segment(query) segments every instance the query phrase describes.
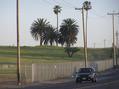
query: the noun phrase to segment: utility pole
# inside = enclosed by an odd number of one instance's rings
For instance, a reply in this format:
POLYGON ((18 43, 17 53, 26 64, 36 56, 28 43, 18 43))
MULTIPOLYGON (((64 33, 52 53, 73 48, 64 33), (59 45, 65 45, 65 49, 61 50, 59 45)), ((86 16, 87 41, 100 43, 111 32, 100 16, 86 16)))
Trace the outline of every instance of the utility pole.
POLYGON ((20 64, 20 48, 19 35, 19 0, 16 0, 16 16, 17 14, 16 18, 17 32, 17 84, 20 85, 21 85, 21 77, 20 64))
POLYGON ((118 44, 119 38, 118 40, 119 34, 117 29, 116 34, 116 47, 119 48, 119 42, 118 44))
POLYGON ((104 38, 104 49, 106 46, 106 40, 104 38))
POLYGON ((83 8, 85 9, 86 13, 86 25, 85 32, 86 44, 86 50, 87 48, 87 35, 88 23, 88 11, 92 8, 91 3, 90 1, 85 1, 83 4, 83 8))
POLYGON ((118 43, 119 39, 118 41, 118 36, 119 34, 117 30, 116 33, 116 65, 118 65, 118 45, 119 45, 118 43))
POLYGON ((115 39, 115 34, 114 21, 114 16, 119 15, 119 13, 115 13, 113 10, 113 13, 107 13, 107 15, 111 15, 112 16, 112 20, 113 30, 113 68, 115 66, 116 54, 115 39))
POLYGON ((75 8, 75 10, 81 10, 82 12, 82 18, 83 30, 83 34, 84 46, 84 51, 85 63, 85 67, 87 67, 87 54, 86 41, 85 31, 84 20, 84 8, 75 8))
POLYGON ((96 44, 95 42, 94 45, 94 49, 96 45, 96 44))
POLYGON ((88 59, 87 54, 87 24, 88 14, 88 10, 92 8, 91 6, 91 2, 87 1, 86 0, 83 4, 82 8, 75 8, 75 10, 81 10, 82 12, 82 16, 83 30, 83 34, 84 46, 84 50, 85 64, 85 68, 88 66, 87 63, 88 65, 87 61, 87 57, 88 59), (86 26, 85 28, 84 21, 84 10, 86 10, 86 26))

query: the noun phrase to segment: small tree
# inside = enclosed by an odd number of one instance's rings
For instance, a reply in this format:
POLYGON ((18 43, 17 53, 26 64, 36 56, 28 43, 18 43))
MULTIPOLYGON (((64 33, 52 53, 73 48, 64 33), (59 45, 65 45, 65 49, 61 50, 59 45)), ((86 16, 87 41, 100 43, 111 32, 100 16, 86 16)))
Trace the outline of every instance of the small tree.
POLYGON ((79 48, 75 47, 66 47, 65 50, 65 52, 69 55, 67 56, 72 57, 74 53, 78 52, 79 50, 79 48))

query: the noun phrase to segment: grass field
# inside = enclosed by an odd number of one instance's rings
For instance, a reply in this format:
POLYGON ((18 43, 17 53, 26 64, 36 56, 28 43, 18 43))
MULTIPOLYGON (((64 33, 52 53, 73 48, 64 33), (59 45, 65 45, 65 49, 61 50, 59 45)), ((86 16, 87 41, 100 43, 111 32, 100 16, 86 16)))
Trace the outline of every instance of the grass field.
MULTIPOLYGON (((21 47, 21 62, 29 62, 27 63, 36 62, 58 62, 73 61, 77 61, 82 60, 84 59, 84 55, 83 48, 78 48, 81 50, 79 51, 72 56, 74 57, 68 57, 66 53, 64 52, 64 48, 60 47, 47 47, 43 46, 41 47, 21 47)), ((100 60, 107 59, 112 57, 112 48, 101 48, 93 49, 89 48, 88 51, 88 59, 91 60, 100 60)), ((12 63, 16 62, 16 55, 17 57, 16 47, 2 46, 0 46, 0 62, 11 63, 12 61, 12 63)))

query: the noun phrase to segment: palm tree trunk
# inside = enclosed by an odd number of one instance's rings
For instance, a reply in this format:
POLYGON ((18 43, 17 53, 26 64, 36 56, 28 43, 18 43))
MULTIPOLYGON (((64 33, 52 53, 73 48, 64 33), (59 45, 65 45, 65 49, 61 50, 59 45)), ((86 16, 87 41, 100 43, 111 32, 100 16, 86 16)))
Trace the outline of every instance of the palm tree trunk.
POLYGON ((50 46, 52 46, 52 41, 50 41, 50 46))
POLYGON ((40 40, 40 46, 42 46, 43 38, 42 39, 42 35, 41 33, 40 40))

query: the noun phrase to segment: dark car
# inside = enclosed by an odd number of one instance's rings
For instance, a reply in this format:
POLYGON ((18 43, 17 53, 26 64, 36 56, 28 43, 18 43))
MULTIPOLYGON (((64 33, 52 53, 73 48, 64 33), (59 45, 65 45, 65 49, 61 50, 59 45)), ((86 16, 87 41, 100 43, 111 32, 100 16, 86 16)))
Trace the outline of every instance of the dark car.
POLYGON ((89 81, 96 82, 96 74, 94 69, 92 68, 80 68, 80 69, 76 74, 76 83, 80 82, 81 83, 83 81, 89 81))

